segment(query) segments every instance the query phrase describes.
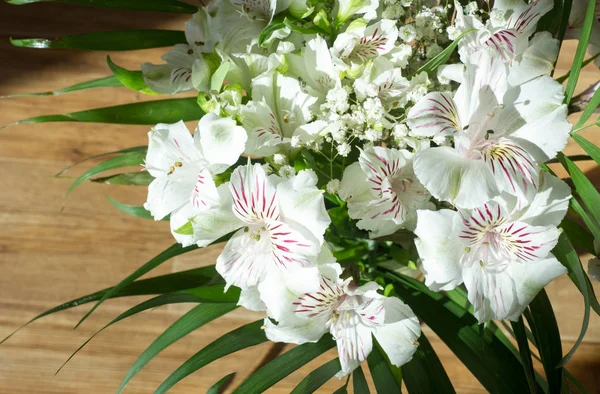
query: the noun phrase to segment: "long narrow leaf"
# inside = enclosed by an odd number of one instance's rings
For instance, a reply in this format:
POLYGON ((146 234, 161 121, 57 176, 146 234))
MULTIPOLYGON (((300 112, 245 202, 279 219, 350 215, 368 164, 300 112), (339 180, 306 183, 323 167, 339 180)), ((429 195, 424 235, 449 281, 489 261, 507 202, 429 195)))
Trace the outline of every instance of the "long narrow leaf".
MULTIPOLYGON (((529 389, 529 393, 534 394, 537 392, 536 388, 532 358, 528 340, 522 316, 520 316, 518 322, 511 322, 512 327, 519 347, 519 351, 529 389)), ((560 388, 560 381, 558 384, 558 388, 560 388)), ((554 389, 551 384, 550 386, 553 391, 554 389)))
POLYGON ((241 327, 226 334, 217 339, 195 354, 170 375, 158 388, 154 394, 164 394, 174 385, 181 380, 192 373, 214 361, 227 355, 249 347, 268 341, 262 328, 264 322, 260 320, 241 327))
POLYGON ((393 281, 395 291, 413 310, 446 344, 459 358, 489 392, 522 392, 527 389, 527 382, 520 362, 506 346, 488 330, 483 330, 484 336, 480 335, 479 326, 477 320, 461 306, 455 303, 440 293, 432 292, 423 284, 411 278, 387 272, 383 275, 393 281))
POLYGON ((184 247, 177 243, 176 243, 149 261, 114 287, 112 288, 100 298, 97 302, 81 319, 76 326, 77 327, 91 315, 105 300, 118 293, 122 289, 137 279, 171 258, 197 249, 199 248, 195 245, 184 247))
POLYGON ((532 301, 529 306, 529 311, 525 314, 537 346, 544 369, 548 383, 550 394, 559 394, 561 391, 563 367, 558 367, 562 357, 562 349, 560 333, 552 306, 545 291, 543 289, 532 301))
POLYGON ((150 212, 142 206, 136 206, 132 205, 124 204, 115 200, 108 196, 106 196, 110 203, 118 209, 127 214, 141 218, 148 219, 154 219, 150 212))
POLYGON ((40 2, 52 2, 72 4, 83 5, 98 7, 142 11, 147 11, 168 12, 192 14, 198 11, 198 8, 189 4, 175 0, 7 0, 8 4, 18 5, 22 5, 40 2))
POLYGON ((444 50, 424 64, 417 70, 416 74, 423 72, 430 74, 434 73, 440 65, 444 64, 450 57, 458 45, 459 42, 465 35, 476 32, 476 29, 471 29, 466 31, 461 34, 447 47, 444 50))
POLYGON ((576 191, 582 199, 586 207, 592 216, 592 218, 596 223, 600 223, 600 194, 593 184, 589 180, 581 170, 570 160, 563 154, 559 152, 557 156, 563 166, 569 174, 575 186, 576 191))
POLYGON ((578 223, 566 217, 561 223, 560 227, 565 231, 570 240, 572 240, 573 244, 577 247, 584 250, 586 252, 591 254, 595 254, 594 245, 593 246, 594 237, 589 231, 584 228, 578 223))
POLYGON ((371 353, 367 356, 367 361, 376 389, 378 393, 401 393, 401 381, 399 382, 394 374, 391 370, 389 364, 385 358, 384 354, 375 341, 371 353))
POLYGON ((66 194, 67 196, 79 185, 83 182, 90 179, 97 174, 110 170, 127 167, 140 166, 144 161, 146 154, 142 152, 129 152, 107 160, 93 167, 77 178, 70 186, 66 194))
POLYGON ((0 99, 9 98, 26 97, 49 96, 55 96, 76 91, 83 90, 99 88, 112 87, 116 87, 123 86, 121 82, 114 76, 110 76, 101 78, 72 85, 65 88, 53 91, 42 92, 34 93, 16 94, 4 96, 0 96, 0 99))
POLYGON ((600 88, 594 94, 590 100, 585 107, 585 108, 579 119, 573 128, 577 129, 583 126, 588 119, 593 115, 595 110, 597 109, 600 104, 600 88))
MULTIPOLYGON (((556 78, 556 81, 562 84, 565 80, 567 80, 570 75, 571 71, 570 69, 566 74, 558 78, 556 78)), ((583 62, 582 67, 584 67, 588 64, 592 62, 597 58, 600 56, 600 53, 597 54, 591 57, 583 62)))
POLYGON ((335 346, 335 342, 329 335, 325 335, 316 343, 309 343, 298 346, 286 352, 268 363, 248 377, 234 392, 237 394, 257 394, 262 393, 276 383, 312 360, 335 346))
POLYGON ((112 51, 123 51, 173 46, 182 43, 186 43, 185 35, 183 31, 164 30, 132 30, 104 31, 65 36, 55 39, 36 38, 10 39, 11 44, 18 47, 23 47, 41 49, 66 49, 89 50, 112 51))
POLYGON ((109 56, 107 56, 107 63, 113 74, 120 82, 124 86, 130 89, 146 94, 158 94, 150 89, 146 84, 143 75, 141 71, 134 71, 128 70, 119 66, 113 62, 109 56))
POLYGON ((203 299, 194 295, 181 293, 182 294, 169 294, 161 295, 145 301, 127 310, 119 315, 97 331, 76 350, 71 355, 56 372, 57 375, 69 361, 81 350, 95 337, 101 332, 116 323, 127 318, 144 311, 166 305, 180 303, 198 303, 203 302, 203 299))
POLYGON ((130 172, 117 174, 104 177, 98 177, 90 179, 91 182, 108 184, 121 185, 148 186, 154 179, 148 172, 144 171, 138 171, 136 172, 130 172))
POLYGON ((84 158, 66 167, 54 176, 59 177, 68 171, 72 168, 82 163, 94 159, 114 155, 122 154, 132 152, 147 152, 147 146, 138 146, 134 147, 128 148, 110 152, 107 152, 100 154, 84 158))
POLYGON ((595 16, 595 11, 596 1, 588 1, 583 25, 581 29, 578 46, 572 63, 572 67, 565 90, 565 103, 569 104, 575 90, 586 52, 591 34, 595 16))
POLYGON ((15 122, 9 125, 53 122, 85 122, 98 123, 121 124, 154 125, 158 123, 175 123, 181 120, 186 121, 199 120, 205 113, 198 107, 196 98, 183 98, 181 99, 171 99, 143 102, 100 108, 65 114, 44 115, 30 118, 15 122))
MULTIPOLYGON (((600 164, 600 148, 585 138, 577 134, 573 134, 572 137, 575 142, 584 149, 584 150, 596 163, 600 164)), ((599 100, 600 102, 600 95, 598 95, 599 100)), ((597 92, 600 92, 600 88, 597 92)))
POLYGON ((360 364, 353 372, 352 374, 354 394, 370 394, 369 387, 361 367, 360 364))
POLYGON ((341 370, 339 358, 337 358, 327 362, 307 375, 292 391, 291 394, 308 394, 313 393, 317 390, 337 373, 341 370))
POLYGON ((230 384, 236 373, 235 372, 227 375, 221 379, 212 386, 207 390, 206 394, 218 394, 220 393, 230 384))
POLYGON ((434 350, 424 334, 421 334, 419 341, 419 346, 413 357, 409 362, 402 366, 403 378, 409 393, 412 394, 420 394, 429 393, 433 394, 456 393, 445 370, 434 350))
POLYGON ((587 279, 577 253, 564 233, 560 235, 557 245, 553 250, 553 253, 556 257, 569 271, 569 276, 573 282, 577 285, 584 298, 584 316, 579 337, 573 347, 565 357, 560 361, 559 366, 564 366, 573 355, 583 340, 589 324, 590 314, 590 293, 588 292, 587 279))
POLYGON ((130 368, 118 389, 116 394, 120 394, 129 381, 134 377, 136 373, 140 370, 153 358, 164 349, 188 334, 202 326, 229 312, 233 311, 238 306, 235 304, 200 304, 185 314, 162 333, 139 357, 130 368))

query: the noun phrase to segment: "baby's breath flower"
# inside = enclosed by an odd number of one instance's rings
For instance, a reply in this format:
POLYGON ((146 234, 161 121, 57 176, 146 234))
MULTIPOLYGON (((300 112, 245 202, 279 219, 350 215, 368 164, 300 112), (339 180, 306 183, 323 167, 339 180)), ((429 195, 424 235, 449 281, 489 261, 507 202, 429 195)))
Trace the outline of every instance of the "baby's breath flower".
POLYGON ((335 194, 339 191, 340 187, 340 180, 338 179, 332 179, 327 183, 326 188, 327 192, 331 194, 335 194))
POLYGON ((279 169, 278 173, 281 177, 286 178, 290 178, 297 174, 296 173, 294 168, 288 165, 284 165, 279 169))
POLYGON ((408 24, 410 25, 405 25, 400 28, 399 31, 399 37, 405 42, 411 42, 415 40, 417 35, 417 32, 415 28, 412 24, 408 24))

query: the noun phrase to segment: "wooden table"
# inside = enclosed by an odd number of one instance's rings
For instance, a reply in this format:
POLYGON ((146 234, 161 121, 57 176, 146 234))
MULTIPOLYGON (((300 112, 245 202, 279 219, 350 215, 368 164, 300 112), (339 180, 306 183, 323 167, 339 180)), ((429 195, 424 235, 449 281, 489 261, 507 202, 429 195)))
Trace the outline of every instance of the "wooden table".
MULTIPOLYGON (((85 157, 146 143, 148 127, 74 123, 48 123, 8 127, 0 132, 0 337, 4 337, 36 314, 65 301, 114 284, 172 243, 167 224, 125 216, 108 204, 105 193, 125 203, 142 204, 146 188, 84 184, 64 200, 70 180, 53 177, 61 169, 85 157)), ((171 306, 149 311, 117 324, 97 337, 55 377, 54 372, 80 344, 119 313, 142 299, 108 301, 76 331, 71 330, 91 304, 45 318, 24 329, 0 347, 0 394, 69 393, 109 393, 115 391, 128 368, 148 344, 190 307, 171 306)), ((104 52, 49 51, 12 48, 7 37, 50 37, 89 31, 135 28, 181 29, 186 15, 117 11, 51 4, 16 7, 0 2, 0 95, 52 90, 75 83, 109 75, 104 52)), ((199 349, 224 333, 259 316, 239 310, 211 323, 168 348, 148 364, 128 385, 126 393, 150 393, 176 368, 199 349)), ((74 93, 58 97, 17 98, 0 100, 0 125, 35 115, 67 112, 145 100, 150 98, 121 87, 74 93)), ((175 386, 173 393, 200 393, 226 374, 237 370, 236 383, 248 375, 268 353, 270 345, 265 344, 229 356, 202 369, 175 386)), ((569 350, 578 334, 583 312, 582 298, 566 276, 547 287, 559 320, 565 353, 569 350)), ((569 370, 584 382, 590 392, 600 392, 600 319, 593 314, 586 340, 568 366, 569 370)), ((485 393, 480 384, 431 331, 425 328, 459 393, 485 393)), ((177 258, 156 270, 153 275, 166 273, 214 263, 220 249, 216 246, 177 258)), ((143 60, 157 62, 164 49, 109 54, 117 64, 135 70, 143 60)), ((326 354, 271 389, 272 393, 288 393, 302 377, 329 358, 326 354)), ((600 78, 599 71, 590 66, 583 69, 579 91, 600 78)), ((563 75, 576 48, 570 42, 563 51, 557 75, 563 75)), ((584 162, 581 167, 598 182, 600 171, 592 162, 584 162)), ((335 378, 323 387, 322 392, 331 392, 342 384, 335 378)), ((600 144, 597 127, 582 134, 600 144)), ((91 161, 68 174, 78 174, 98 161, 91 161)), ((567 153, 581 152, 570 144, 567 153)))

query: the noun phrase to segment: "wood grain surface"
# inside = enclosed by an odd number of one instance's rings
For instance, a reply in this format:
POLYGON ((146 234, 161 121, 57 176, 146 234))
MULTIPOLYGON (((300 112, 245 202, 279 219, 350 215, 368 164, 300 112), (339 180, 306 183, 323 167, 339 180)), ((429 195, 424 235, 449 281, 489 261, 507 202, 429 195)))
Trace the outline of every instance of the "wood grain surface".
MULTIPOLYGON (((0 131, 0 337, 4 337, 37 314, 60 303, 114 284, 152 257, 173 243, 167 223, 124 216, 106 201, 105 194, 126 203, 141 204, 145 198, 144 187, 112 186, 85 183, 64 200, 70 180, 53 177, 61 169, 85 157, 146 143, 148 127, 74 123, 49 123, 8 127, 0 131)), ((166 328, 190 307, 170 306, 149 311, 119 323, 97 337, 56 376, 55 372, 73 351, 91 335, 118 314, 142 299, 109 300, 76 331, 73 327, 91 304, 44 318, 25 328, 0 347, 0 394, 73 393, 110 393, 115 391, 128 368, 142 351, 166 328)), ((52 90, 79 82, 110 75, 104 60, 107 53, 12 48, 7 37, 51 37, 80 32, 137 28, 181 29, 186 15, 118 11, 46 3, 19 7, 0 2, 0 95, 52 90)), ((150 393, 177 367, 205 345, 226 332, 260 316, 239 310, 213 322, 171 346, 148 364, 128 385, 125 393, 150 393)), ((113 88, 74 93, 57 97, 0 99, 0 126, 20 119, 37 115, 74 111, 153 99, 123 88, 113 88)), ((209 365, 173 387, 172 393, 201 393, 226 374, 236 371, 235 385, 256 368, 268 353, 271 345, 265 344, 236 353, 209 365)), ((559 321, 565 355, 577 338, 583 314, 583 299, 567 277, 562 277, 547 287, 559 321)), ((569 370, 582 381, 590 393, 600 392, 600 319, 593 315, 585 341, 568 366, 569 370)), ((481 393, 486 391, 430 329, 424 329, 437 351, 458 393, 481 393)), ((214 263, 220 249, 216 246, 178 257, 157 269, 152 276, 214 263)), ((158 62, 165 49, 109 53, 117 64, 135 70, 142 61, 158 62)), ((329 359, 332 354, 325 354, 268 391, 274 393, 287 393, 309 372, 329 359)), ((574 43, 568 43, 562 51, 557 76, 567 71, 575 49, 574 43)), ((578 92, 599 79, 599 70, 589 66, 583 70, 578 92)), ((581 167, 600 185, 600 169, 591 162, 581 162, 581 167)), ((344 383, 334 378, 318 392, 333 392, 344 383)), ((582 135, 600 144, 600 129, 587 129, 582 135)), ((76 175, 98 162, 91 161, 66 175, 76 175)), ((570 154, 582 151, 570 143, 565 151, 570 154)))

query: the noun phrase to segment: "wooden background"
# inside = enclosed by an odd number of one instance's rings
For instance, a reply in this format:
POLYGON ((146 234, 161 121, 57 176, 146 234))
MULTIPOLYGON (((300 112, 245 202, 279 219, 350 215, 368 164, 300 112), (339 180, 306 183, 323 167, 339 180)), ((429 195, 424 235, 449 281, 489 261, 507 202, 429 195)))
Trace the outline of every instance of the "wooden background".
MULTIPOLYGON (((0 337, 4 337, 36 314, 65 301, 114 284, 172 243, 167 224, 125 216, 112 207, 105 198, 105 193, 125 203, 141 204, 145 197, 145 188, 83 184, 65 201, 69 180, 55 178, 54 174, 76 161, 89 156, 145 143, 148 127, 74 123, 52 123, 9 127, 0 131, 0 337)), ((189 308, 182 306, 161 307, 119 323, 97 337, 55 377, 54 372, 70 354, 94 332, 138 300, 116 300, 107 302, 77 330, 71 329, 91 304, 45 318, 24 329, 0 347, 0 393, 110 393, 115 391, 128 368, 152 340, 189 308)), ((104 52, 85 52, 12 48, 7 37, 51 37, 80 32, 134 28, 181 29, 186 15, 130 12, 50 4, 12 6, 0 2, 0 95, 50 90, 108 75, 104 52)), ((176 368, 198 350, 224 333, 258 317, 250 312, 236 311, 195 332, 161 353, 129 383, 126 393, 150 393, 176 368)), ((0 99, 0 125, 35 115, 67 112, 144 100, 149 98, 121 87, 74 93, 58 97, 0 99)), ((237 370, 236 383, 251 372, 268 352, 270 346, 265 344, 229 356, 202 369, 175 386, 173 393, 201 393, 226 374, 237 370)), ((567 277, 562 277, 547 287, 559 320, 565 353, 569 350, 578 334, 583 314, 583 299, 567 277)), ((600 392, 600 319, 593 314, 585 341, 567 368, 582 381, 591 393, 600 392)), ((459 393, 480 393, 485 391, 473 376, 429 330, 425 329, 459 393)), ((153 275, 166 273, 214 263, 220 247, 213 247, 173 259, 155 271, 153 275)), ((157 62, 165 49, 110 54, 117 64, 135 70, 143 60, 157 62)), ((300 379, 332 355, 324 355, 271 389, 272 393, 288 393, 300 379)), ((598 69, 588 66, 583 70, 578 92, 600 78, 598 69)), ((568 68, 576 46, 569 43, 563 51, 557 75, 562 75, 568 68)), ((592 162, 581 162, 581 166, 599 185, 600 171, 592 162)), ((599 130, 595 127, 581 134, 600 144, 599 130)), ((334 378, 323 387, 322 392, 332 392, 342 383, 334 378)), ((95 163, 91 162, 70 174, 75 175, 95 163)), ((570 144, 566 151, 573 154, 581 152, 570 144)))

